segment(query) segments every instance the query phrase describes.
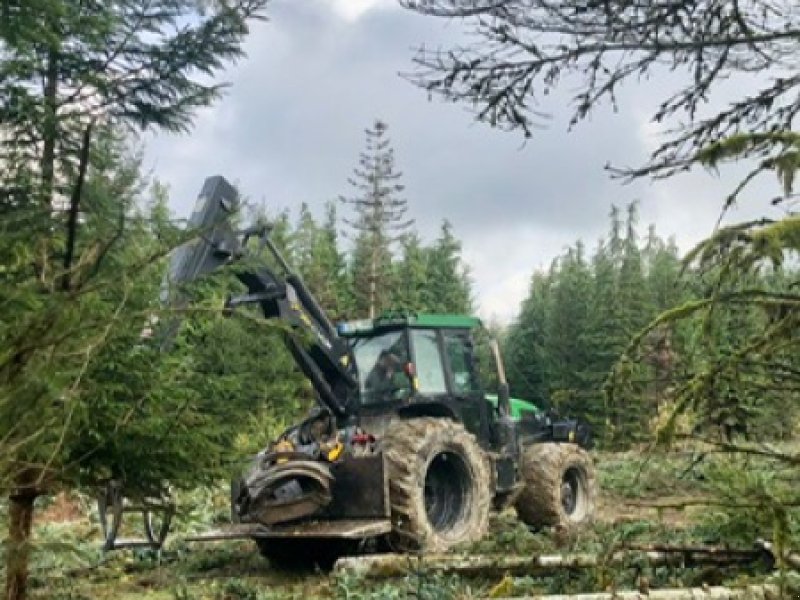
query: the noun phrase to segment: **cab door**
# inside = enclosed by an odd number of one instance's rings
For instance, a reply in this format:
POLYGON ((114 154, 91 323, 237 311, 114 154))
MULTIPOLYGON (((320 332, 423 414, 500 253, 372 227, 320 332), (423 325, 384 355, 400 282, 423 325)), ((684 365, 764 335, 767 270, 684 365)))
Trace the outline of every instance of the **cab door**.
POLYGON ((483 446, 489 439, 488 409, 483 391, 480 386, 471 335, 469 330, 452 329, 442 329, 440 333, 447 381, 450 394, 460 409, 465 427, 477 436, 483 446))

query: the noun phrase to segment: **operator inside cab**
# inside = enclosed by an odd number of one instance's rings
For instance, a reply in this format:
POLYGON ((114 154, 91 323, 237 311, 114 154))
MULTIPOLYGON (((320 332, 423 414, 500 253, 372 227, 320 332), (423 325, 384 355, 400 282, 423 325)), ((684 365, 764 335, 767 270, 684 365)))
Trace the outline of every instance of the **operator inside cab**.
POLYGON ((400 399, 407 398, 410 394, 410 380, 404 369, 407 362, 394 351, 387 349, 381 352, 374 366, 370 371, 365 382, 365 391, 373 401, 400 399))

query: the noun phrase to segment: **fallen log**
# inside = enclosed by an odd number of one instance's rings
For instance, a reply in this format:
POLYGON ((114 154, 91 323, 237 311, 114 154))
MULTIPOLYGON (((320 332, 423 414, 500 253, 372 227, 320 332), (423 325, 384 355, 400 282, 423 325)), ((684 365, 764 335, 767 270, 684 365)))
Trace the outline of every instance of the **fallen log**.
MULTIPOLYGON (((623 543, 622 548, 629 550, 665 552, 706 554, 713 554, 722 555, 746 553, 750 550, 735 549, 725 546, 699 545, 687 545, 663 543, 623 543)), ((762 544, 757 544, 757 548, 763 548, 762 544)))
POLYGON ((420 557, 400 554, 387 554, 344 557, 336 561, 334 571, 346 572, 365 578, 377 579, 399 577, 413 571, 426 570, 458 573, 465 576, 499 576, 504 574, 519 575, 545 574, 565 570, 582 569, 608 565, 619 566, 640 564, 645 562, 651 565, 672 565, 680 567, 700 565, 714 565, 721 566, 751 563, 765 558, 765 552, 757 550, 730 550, 725 553, 719 552, 710 552, 618 551, 607 557, 599 557, 594 554, 547 555, 521 556, 493 555, 448 555, 433 554, 420 557))
POLYGON ((395 554, 381 554, 346 557, 337 560, 333 569, 338 572, 347 572, 361 577, 377 579, 403 576, 409 572, 424 570, 431 570, 447 572, 457 572, 464 575, 494 575, 506 573, 517 574, 538 572, 568 568, 586 568, 598 565, 595 555, 584 554, 543 556, 468 555, 445 555, 433 554, 422 556, 395 554))
MULTIPOLYGON (((780 594, 778 586, 772 585, 753 585, 740 588, 716 587, 657 589, 649 590, 647 594, 636 591, 622 591, 568 595, 542 595, 515 597, 513 600, 777 600, 780 594)), ((512 600, 511 598, 501 600, 512 600)))

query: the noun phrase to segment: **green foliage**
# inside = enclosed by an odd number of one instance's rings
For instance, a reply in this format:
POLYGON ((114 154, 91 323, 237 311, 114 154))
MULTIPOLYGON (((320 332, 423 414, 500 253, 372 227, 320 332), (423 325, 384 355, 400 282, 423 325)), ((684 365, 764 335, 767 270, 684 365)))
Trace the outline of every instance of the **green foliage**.
POLYGON ((604 493, 623 498, 657 498, 663 495, 665 490, 669 490, 670 495, 684 495, 688 496, 698 493, 698 482, 706 477, 701 464, 695 462, 700 455, 691 453, 675 454, 649 452, 642 454, 641 450, 623 453, 603 455, 597 463, 599 486, 604 493))
POLYGON ((336 596, 337 600, 372 600, 414 598, 421 600, 453 600, 464 596, 465 584, 455 575, 447 575, 439 572, 427 570, 424 565, 424 560, 420 560, 418 568, 407 575, 399 582, 385 582, 377 586, 349 573, 337 574, 335 582, 336 596))
POLYGON ((259 592, 257 587, 245 580, 244 579, 229 579, 223 584, 221 589, 215 594, 215 600, 261 600, 263 596, 259 592))
MULTIPOLYGON (((0 465, 0 487, 7 490, 13 486, 33 495, 62 485, 89 485, 113 475, 126 475, 145 489, 160 485, 164 478, 189 480, 189 439, 198 456, 211 456, 223 447, 218 424, 213 432, 193 390, 179 384, 187 370, 187 357, 164 359, 141 335, 155 311, 163 256, 170 247, 159 240, 158 215, 152 220, 138 207, 144 185, 137 158, 128 154, 121 132, 129 125, 186 131, 194 110, 218 98, 221 88, 208 80, 228 61, 239 57, 248 19, 259 17, 264 1, 252 0, 200 8, 194 1, 75 3, 55 1, 10 3, 4 12, 0 99, 4 167, 0 183, 2 304, 0 308, 0 441, 4 459, 0 465)), ((213 461, 198 464, 199 473, 213 461)))
POLYGON ((460 254, 461 250, 461 243, 454 237, 450 223, 446 221, 442 223, 440 236, 436 239, 433 245, 427 252, 427 260, 421 307, 416 307, 417 311, 440 313, 460 313, 467 314, 471 313, 472 303, 470 291, 470 282, 468 269, 463 265, 460 254))
POLYGON ((631 336, 661 310, 683 295, 679 282, 680 263, 674 243, 661 240, 652 227, 643 244, 638 235, 636 205, 631 204, 624 222, 615 206, 611 211, 609 233, 599 243, 592 256, 587 258, 584 245, 579 242, 554 261, 548 273, 534 273, 530 289, 518 318, 508 331, 504 344, 509 379, 514 394, 588 420, 603 443, 616 445, 627 444, 646 438, 649 421, 667 399, 669 379, 675 373, 683 342, 681 331, 670 328, 655 329, 648 339, 643 360, 626 362, 629 386, 623 391, 619 386, 613 402, 606 401, 602 391, 610 369, 627 347, 631 336))
POLYGON ((291 252, 293 266, 299 271, 308 287, 333 320, 341 319, 346 315, 350 291, 346 285, 346 259, 339 246, 337 215, 336 206, 330 202, 326 207, 325 221, 321 226, 317 223, 305 204, 301 206, 299 219, 292 235, 291 252))
MULTIPOLYGON (((202 5, 192 0, 81 2, 4 2, 0 30, 3 58, 0 68, 0 237, 0 448, 0 489, 24 499, 19 506, 31 507, 34 497, 61 487, 93 486, 111 477, 124 478, 133 493, 159 493, 168 480, 178 487, 219 476, 231 434, 223 426, 238 419, 220 422, 210 400, 185 383, 192 364, 188 355, 177 355, 163 361, 156 346, 145 338, 155 316, 164 255, 171 247, 161 235, 166 232, 163 209, 147 216, 140 204, 145 186, 136 157, 127 152, 124 136, 130 127, 188 131, 195 110, 218 98, 222 88, 212 77, 228 62, 240 57, 249 19, 259 18, 266 0, 248 0, 202 5)), ((12 537, 7 576, 10 597, 25 597, 28 525, 24 516, 8 526, 12 537)), ((164 203, 161 190, 154 204, 164 203)))

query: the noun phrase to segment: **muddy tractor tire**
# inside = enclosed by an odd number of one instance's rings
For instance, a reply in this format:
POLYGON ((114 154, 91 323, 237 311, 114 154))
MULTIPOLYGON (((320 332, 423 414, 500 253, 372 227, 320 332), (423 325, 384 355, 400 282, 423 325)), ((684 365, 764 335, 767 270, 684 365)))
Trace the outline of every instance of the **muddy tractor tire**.
POLYGON ((539 443, 528 446, 524 449, 521 468, 524 487, 514 504, 518 517, 531 528, 555 527, 561 529, 572 529, 590 523, 593 518, 596 500, 596 478, 592 459, 585 450, 572 443, 539 443))
POLYGON ((448 419, 424 417, 391 422, 384 440, 384 449, 388 471, 393 530, 387 540, 391 548, 402 551, 442 552, 455 545, 479 540, 487 530, 492 494, 491 487, 492 481, 488 458, 479 446, 474 436, 466 431, 462 425, 448 419))

